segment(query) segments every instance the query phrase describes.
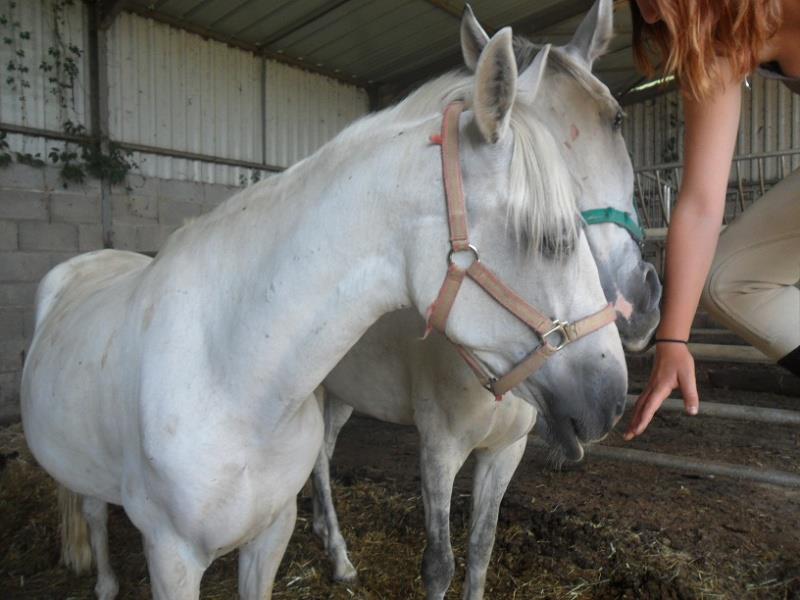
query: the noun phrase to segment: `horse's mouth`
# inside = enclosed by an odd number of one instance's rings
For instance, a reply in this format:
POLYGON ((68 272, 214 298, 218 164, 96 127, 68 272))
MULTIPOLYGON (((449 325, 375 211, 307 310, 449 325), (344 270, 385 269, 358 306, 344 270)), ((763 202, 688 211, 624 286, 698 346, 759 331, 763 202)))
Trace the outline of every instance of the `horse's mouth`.
POLYGON ((629 319, 622 317, 619 313, 616 322, 623 347, 627 352, 641 352, 647 347, 653 334, 660 320, 660 312, 657 310, 647 314, 636 313, 629 319))
POLYGON ((582 436, 580 428, 575 420, 571 418, 562 418, 554 421, 550 419, 538 419, 537 424, 537 433, 547 444, 555 454, 556 462, 568 461, 573 462, 580 462, 584 456, 584 446, 587 442, 582 436))

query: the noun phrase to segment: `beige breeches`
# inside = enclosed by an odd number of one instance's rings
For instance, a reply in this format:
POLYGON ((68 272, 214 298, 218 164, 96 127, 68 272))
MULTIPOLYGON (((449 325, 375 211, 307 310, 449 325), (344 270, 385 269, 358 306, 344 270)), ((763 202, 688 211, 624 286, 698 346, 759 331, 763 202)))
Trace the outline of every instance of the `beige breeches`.
POLYGON ((773 359, 778 360, 800 346, 800 289, 796 286, 800 280, 800 169, 795 171, 775 186, 728 227, 721 235, 715 257, 702 297, 702 304, 712 317, 773 359))

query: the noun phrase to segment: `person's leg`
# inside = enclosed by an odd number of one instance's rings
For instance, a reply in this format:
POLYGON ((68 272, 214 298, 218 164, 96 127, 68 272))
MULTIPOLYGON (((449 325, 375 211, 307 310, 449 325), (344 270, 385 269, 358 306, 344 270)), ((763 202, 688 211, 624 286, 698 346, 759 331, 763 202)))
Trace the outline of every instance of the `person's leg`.
POLYGON ((793 373, 800 375, 800 289, 796 286, 800 280, 800 170, 796 170, 775 186, 740 217, 721 235, 714 261, 703 294, 703 305, 714 318, 793 373))

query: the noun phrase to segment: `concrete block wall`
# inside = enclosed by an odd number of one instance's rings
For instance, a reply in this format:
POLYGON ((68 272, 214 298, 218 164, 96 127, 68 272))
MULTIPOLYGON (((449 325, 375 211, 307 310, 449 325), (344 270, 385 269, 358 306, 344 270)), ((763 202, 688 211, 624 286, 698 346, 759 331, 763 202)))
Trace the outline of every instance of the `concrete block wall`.
MULTIPOLYGON (((0 170, 0 422, 12 420, 19 415, 19 385, 23 361, 32 337, 35 289, 42 277, 54 266, 78 254, 103 248, 100 181, 90 179, 82 184, 70 184, 65 189, 57 169, 49 167, 37 168, 14 163, 0 170)), ((188 219, 206 212, 237 191, 238 187, 161 179, 130 175, 126 186, 114 186, 110 199, 112 223, 111 241, 114 248, 150 253, 157 252, 168 235, 188 219)))

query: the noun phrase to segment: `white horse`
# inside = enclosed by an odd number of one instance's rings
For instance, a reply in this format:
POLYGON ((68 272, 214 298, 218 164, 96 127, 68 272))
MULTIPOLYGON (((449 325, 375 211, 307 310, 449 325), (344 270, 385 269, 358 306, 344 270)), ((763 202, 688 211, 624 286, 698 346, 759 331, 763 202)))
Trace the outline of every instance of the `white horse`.
MULTIPOLYGON (((482 598, 501 499, 524 453, 527 437, 537 418, 533 406, 510 395, 499 405, 477 382, 450 344, 435 336, 421 343, 418 332, 424 325, 416 312, 405 310, 383 316, 342 360, 324 382, 328 393, 324 406, 325 442, 314 470, 314 528, 325 544, 336 580, 351 580, 357 577, 340 532, 330 489, 329 464, 340 430, 355 409, 374 418, 399 424, 414 424, 419 431, 422 493, 426 511, 427 544, 423 560, 423 579, 429 598, 442 598, 452 580, 454 565, 449 532, 449 512, 454 478, 471 452, 477 457, 473 485, 473 509, 464 598, 482 598)), ((561 144, 562 153, 579 191, 578 205, 592 220, 587 233, 607 298, 616 305, 623 343, 636 350, 646 343, 659 319, 660 284, 652 266, 643 262, 635 237, 640 233, 631 199, 633 173, 620 130, 621 110, 604 85, 591 75, 592 62, 603 54, 612 34, 612 2, 603 0, 594 5, 568 46, 543 51, 535 60, 548 62, 538 93, 528 109, 533 110, 561 144), (615 218, 614 222, 596 223, 598 213, 615 218)), ((423 87, 403 104, 407 114, 444 105, 455 97, 469 99, 469 75, 457 71, 423 87)), ((478 55, 489 39, 468 7, 462 20, 462 49, 467 67, 474 70, 478 55)), ((514 43, 518 68, 523 72, 540 48, 518 37, 514 43)), ((571 448, 568 441, 564 454, 578 459, 581 448, 571 448)), ((542 432, 558 445, 557 432, 542 432)))
MULTIPOLYGON (((516 99, 537 90, 541 72, 533 65, 518 75, 509 29, 503 29, 483 48, 473 81, 475 102, 448 124, 459 149, 471 241, 481 250, 481 263, 469 262, 469 253, 457 252, 448 268, 448 218, 443 195, 440 147, 428 140, 443 124, 438 109, 421 118, 401 119, 403 104, 353 124, 311 157, 278 176, 244 190, 209 214, 175 231, 155 260, 119 251, 96 251, 59 265, 44 278, 37 295, 36 330, 22 379, 22 415, 27 441, 38 462, 61 484, 82 498, 66 504, 82 506, 98 571, 97 595, 102 599, 114 598, 118 586, 108 562, 105 503, 119 503, 142 534, 155 599, 198 599, 201 575, 216 557, 239 547, 239 595, 254 600, 270 597, 275 573, 295 523, 297 494, 310 474, 322 442, 323 422, 312 392, 370 326, 387 312, 409 306, 422 316, 439 296, 445 274, 488 265, 525 300, 562 319, 579 320, 607 305, 594 261, 576 222, 576 208, 556 144, 516 99), (564 253, 543 257, 538 249, 547 237, 564 253), (549 142, 534 146, 524 142, 532 137, 549 142), (509 218, 518 235, 508 232, 509 218)), ((607 326, 564 347, 516 387, 518 395, 539 406, 554 432, 584 442, 604 436, 622 414, 626 384, 624 357, 616 326, 607 326)), ((462 286, 445 326, 449 339, 472 351, 484 369, 502 375, 532 355, 554 352, 553 339, 545 340, 469 279, 462 286)))

